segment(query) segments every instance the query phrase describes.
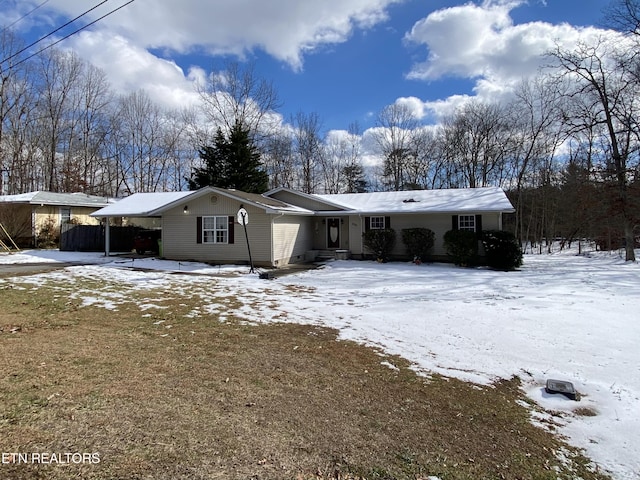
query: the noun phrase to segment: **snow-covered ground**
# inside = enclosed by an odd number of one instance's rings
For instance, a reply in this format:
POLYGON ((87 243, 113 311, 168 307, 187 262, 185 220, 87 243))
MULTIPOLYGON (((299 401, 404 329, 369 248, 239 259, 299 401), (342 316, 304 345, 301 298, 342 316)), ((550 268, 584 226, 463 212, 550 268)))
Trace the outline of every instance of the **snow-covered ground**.
MULTIPOLYGON (((204 305, 189 315, 196 319, 210 312, 233 314, 254 322, 284 321, 322 325, 339 329, 341 337, 376 346, 410 360, 421 373, 432 372, 484 384, 518 374, 529 397, 547 410, 562 413, 553 420, 561 425, 559 431, 616 479, 640 479, 640 274, 640 264, 624 262, 617 253, 592 253, 588 256, 578 256, 573 252, 527 256, 519 272, 496 272, 485 269, 464 269, 449 265, 335 261, 322 268, 270 280, 260 280, 245 267, 221 267, 148 259, 108 259, 99 254, 30 251, 20 254, 0 255, 0 264, 54 261, 91 263, 35 276, 0 280, 37 283, 53 277, 62 282, 77 282, 76 296, 85 303, 117 309, 119 294, 82 290, 84 278, 115 280, 127 288, 148 291, 150 299, 140 309, 153 308, 154 291, 165 290, 177 295, 200 297, 204 305), (544 391, 546 379, 570 380, 581 395, 579 403, 544 391), (243 298, 245 305, 230 312, 224 303, 229 294, 243 298), (215 274, 215 283, 210 277, 169 275, 162 270, 215 274), (577 408, 595 411, 595 417, 575 413, 577 408), (151 272, 132 270, 130 266, 155 270, 151 272)), ((532 411, 532 422, 542 415, 532 411)))

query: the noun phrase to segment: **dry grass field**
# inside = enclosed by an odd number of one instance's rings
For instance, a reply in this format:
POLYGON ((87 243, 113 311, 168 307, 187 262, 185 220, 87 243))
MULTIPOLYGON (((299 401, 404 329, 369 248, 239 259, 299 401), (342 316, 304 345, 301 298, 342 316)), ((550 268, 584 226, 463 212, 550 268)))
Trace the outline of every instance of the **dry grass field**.
MULTIPOLYGON (((227 315, 222 323, 214 313, 194 321, 187 316, 197 299, 154 301, 164 307, 143 318, 138 304, 144 300, 141 292, 124 293, 116 311, 78 304, 51 286, 0 284, 0 451, 44 454, 85 453, 97 461, 38 464, 20 462, 6 454, 0 466, 1 479, 377 479, 545 479, 604 479, 587 468, 589 462, 555 436, 532 425, 516 378, 487 388, 437 376, 426 378, 416 375, 402 359, 384 356, 374 349, 337 339, 334 331, 311 326, 285 325, 248 325, 227 315)), ((234 298, 227 298, 227 310, 232 309, 234 298)))

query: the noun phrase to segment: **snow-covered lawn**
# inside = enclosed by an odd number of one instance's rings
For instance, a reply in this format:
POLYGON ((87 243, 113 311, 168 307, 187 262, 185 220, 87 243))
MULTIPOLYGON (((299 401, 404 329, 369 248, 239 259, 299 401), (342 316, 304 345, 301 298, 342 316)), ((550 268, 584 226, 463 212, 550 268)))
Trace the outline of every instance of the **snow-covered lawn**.
MULTIPOLYGON (((589 256, 578 256, 573 252, 527 256, 520 272, 496 272, 485 269, 464 269, 442 264, 423 265, 345 261, 332 262, 325 267, 271 280, 260 280, 245 267, 221 267, 156 260, 121 260, 114 262, 99 255, 33 252, 0 256, 0 263, 59 261, 80 261, 94 264, 23 278, 19 281, 39 282, 52 277, 71 282, 89 278, 114 280, 129 288, 150 291, 150 301, 143 306, 151 309, 153 290, 170 288, 176 295, 198 295, 204 302, 200 311, 193 312, 194 317, 220 311, 222 298, 231 294, 244 300, 244 306, 228 312, 254 322, 283 321, 323 325, 339 329, 341 337, 376 346, 414 362, 415 369, 425 374, 432 372, 484 384, 501 377, 519 376, 529 397, 549 411, 557 412, 553 420, 561 425, 559 431, 617 479, 640 479, 640 265, 624 262, 617 254, 593 253, 589 256), (546 379, 571 380, 581 395, 579 403, 544 391, 546 379), (216 274, 215 283, 210 277, 169 275, 161 270, 216 274), (147 273, 124 268, 130 266, 154 269, 147 273)), ((79 290, 77 294, 86 303, 117 309, 117 294, 79 290)), ((532 411, 532 421, 538 421, 542 415, 532 411)))

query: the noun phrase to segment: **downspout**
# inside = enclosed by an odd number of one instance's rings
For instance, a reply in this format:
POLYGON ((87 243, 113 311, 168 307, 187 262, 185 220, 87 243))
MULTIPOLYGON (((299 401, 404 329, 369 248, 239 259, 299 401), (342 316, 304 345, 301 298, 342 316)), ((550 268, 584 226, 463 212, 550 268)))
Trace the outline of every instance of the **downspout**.
POLYGON ((275 215, 272 217, 271 226, 272 224, 271 232, 271 236, 270 241, 271 245, 270 252, 271 265, 276 268, 275 261, 274 253, 275 245, 274 241, 275 237, 275 222, 276 218, 284 216, 286 214, 283 212, 279 212, 279 215, 275 215))
POLYGON ((361 260, 364 259, 364 244, 363 240, 364 236, 364 232, 363 228, 364 228, 363 222, 362 215, 361 213, 358 214, 360 221, 361 234, 360 237, 360 250, 361 248, 360 256, 361 260))
POLYGON ((34 244, 34 248, 38 248, 37 234, 36 225, 37 217, 37 213, 36 211, 38 207, 36 206, 32 208, 31 217, 31 231, 34 244))

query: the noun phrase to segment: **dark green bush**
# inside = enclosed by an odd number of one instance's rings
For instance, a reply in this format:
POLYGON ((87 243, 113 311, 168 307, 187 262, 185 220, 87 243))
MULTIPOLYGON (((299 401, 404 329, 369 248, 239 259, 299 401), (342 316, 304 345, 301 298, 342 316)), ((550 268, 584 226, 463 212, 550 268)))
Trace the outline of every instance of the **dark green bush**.
POLYGON ((473 265, 477 262, 478 246, 478 239, 476 233, 468 230, 449 230, 444 235, 444 247, 448 254, 456 265, 465 266, 473 265))
POLYGON ((486 254, 486 262, 489 267, 499 270, 513 270, 521 266, 523 261, 523 255, 519 243, 513 234, 506 231, 490 230, 483 232, 482 240, 486 254))
POLYGON ((434 245, 434 232, 427 228, 411 228, 402 230, 402 240, 406 248, 407 254, 415 261, 420 262, 428 260, 434 245))
POLYGON ((389 260, 390 254, 395 244, 396 239, 395 230, 388 228, 390 229, 375 229, 369 230, 363 233, 363 245, 373 253, 378 261, 385 262, 389 260))

